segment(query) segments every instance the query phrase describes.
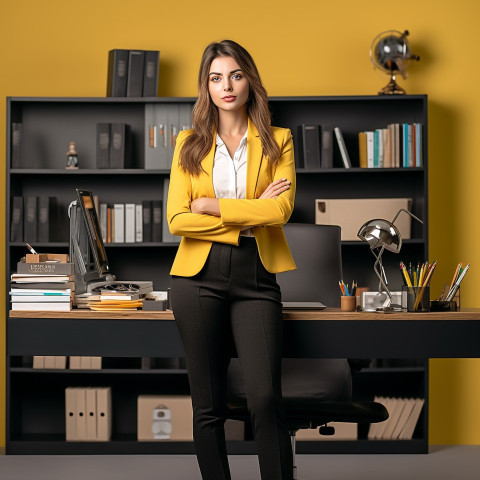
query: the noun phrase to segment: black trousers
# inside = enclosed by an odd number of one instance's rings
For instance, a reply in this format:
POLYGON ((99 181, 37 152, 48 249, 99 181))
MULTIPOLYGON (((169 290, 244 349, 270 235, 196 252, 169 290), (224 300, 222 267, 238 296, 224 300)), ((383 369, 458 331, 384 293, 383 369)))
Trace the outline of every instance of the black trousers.
POLYGON ((233 338, 241 366, 259 459, 262 480, 292 480, 292 450, 288 431, 283 412, 281 386, 282 325, 281 294, 275 275, 268 272, 262 265, 254 238, 241 237, 239 247, 214 242, 203 270, 193 277, 172 276, 171 293, 172 307, 184 346, 193 408, 193 428, 196 453, 203 480, 231 480, 225 443, 224 424, 226 417, 227 387, 227 370, 230 359, 229 339, 233 338))

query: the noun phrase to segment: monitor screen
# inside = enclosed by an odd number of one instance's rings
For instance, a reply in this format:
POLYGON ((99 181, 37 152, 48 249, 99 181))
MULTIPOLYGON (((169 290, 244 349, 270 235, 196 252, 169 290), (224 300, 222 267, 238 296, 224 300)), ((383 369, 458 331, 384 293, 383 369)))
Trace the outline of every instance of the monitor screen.
POLYGON ((108 262, 103 241, 99 222, 94 203, 92 193, 86 190, 76 189, 79 204, 81 208, 87 229, 87 234, 97 271, 100 278, 110 273, 108 262))

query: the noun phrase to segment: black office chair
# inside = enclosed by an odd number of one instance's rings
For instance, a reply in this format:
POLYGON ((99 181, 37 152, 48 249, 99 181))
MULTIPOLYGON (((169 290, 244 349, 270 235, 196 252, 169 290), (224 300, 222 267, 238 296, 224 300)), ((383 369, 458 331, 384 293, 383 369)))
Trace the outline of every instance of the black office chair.
MULTIPOLYGON (((319 434, 333 435, 335 431, 333 427, 326 425, 331 422, 345 422, 362 424, 380 422, 388 419, 388 413, 383 405, 375 402, 352 402, 352 369, 357 370, 366 362, 343 359, 284 358, 282 365, 282 390, 287 421, 291 437, 294 460, 294 479, 297 478, 295 462, 295 436, 298 429, 311 428, 319 428, 319 434)), ((282 290, 282 300, 287 301, 320 301, 328 307, 340 307, 340 293, 338 282, 342 277, 340 227, 335 226, 289 223, 284 228, 286 237, 297 266, 297 270, 277 274, 277 280, 282 290)), ((228 372, 229 394, 227 418, 236 420, 249 421, 250 417, 247 407, 245 390, 242 378, 241 368, 238 358, 232 358, 228 372)))

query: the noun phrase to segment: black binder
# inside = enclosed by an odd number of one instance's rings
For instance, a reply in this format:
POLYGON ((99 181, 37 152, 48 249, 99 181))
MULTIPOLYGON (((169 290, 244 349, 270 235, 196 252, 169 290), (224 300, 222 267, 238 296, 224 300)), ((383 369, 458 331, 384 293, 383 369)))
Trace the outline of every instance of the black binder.
POLYGON ((129 53, 128 68, 127 91, 127 97, 142 97, 143 87, 143 78, 145 58, 145 52, 141 50, 130 50, 129 53))
POLYGON ((144 200, 142 201, 143 219, 143 242, 152 242, 152 201, 144 200))
POLYGON ((131 153, 131 142, 130 140, 131 134, 129 125, 121 123, 114 123, 110 125, 110 144, 109 167, 113 169, 133 168, 133 159, 131 153))
POLYGON ((143 97, 156 97, 158 93, 158 85, 159 63, 160 51, 145 51, 145 59, 143 81, 143 97))
POLYGON ((115 49, 109 51, 108 66, 107 91, 107 96, 112 97, 123 97, 127 96, 127 78, 128 72, 129 50, 115 49))
POLYGON ((333 130, 332 126, 326 125, 321 125, 321 168, 333 168, 333 130))
POLYGON ((24 208, 23 197, 19 196, 14 196, 12 199, 11 217, 11 221, 10 242, 19 242, 23 241, 23 224, 24 218, 23 212, 24 208))
POLYGON ((320 148, 319 129, 318 125, 304 125, 304 123, 301 127, 304 167, 307 169, 316 169, 320 168, 320 148))
POLYGON ((155 200, 151 202, 152 204, 152 242, 162 242, 162 201, 155 200))
POLYGON ((38 226, 37 217, 37 196, 26 196, 25 199, 24 229, 24 240, 29 243, 34 243, 38 241, 37 230, 37 224, 38 226))
POLYGON ((11 168, 22 168, 23 166, 23 129, 23 123, 12 123, 11 130, 11 168))
POLYGON ((49 242, 53 240, 54 229, 55 225, 55 218, 56 197, 46 197, 42 196, 38 198, 38 225, 37 229, 38 235, 38 242, 49 242))
POLYGON ((96 133, 97 137, 96 142, 96 165, 98 169, 105 169, 109 168, 109 164, 111 136, 111 129, 109 123, 97 123, 96 128, 96 133))

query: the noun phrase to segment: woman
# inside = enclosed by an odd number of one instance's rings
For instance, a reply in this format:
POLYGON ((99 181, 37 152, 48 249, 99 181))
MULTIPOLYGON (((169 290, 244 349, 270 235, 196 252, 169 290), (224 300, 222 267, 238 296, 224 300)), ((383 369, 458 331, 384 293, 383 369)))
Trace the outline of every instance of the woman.
POLYGON ((233 337, 242 369, 263 480, 292 480, 292 454, 289 436, 283 413, 280 377, 282 341, 282 322, 281 295, 274 273, 296 269, 281 226, 287 222, 293 209, 295 190, 295 174, 292 136, 289 130, 271 127, 267 95, 253 60, 245 49, 232 40, 211 44, 205 49, 201 62, 198 81, 199 95, 193 110, 193 130, 181 132, 177 139, 170 179, 167 216, 171 233, 183 237, 171 270, 172 307, 184 346, 193 407, 195 449, 203 480, 230 480, 224 433, 227 389, 227 370, 230 360, 227 339, 233 337))

